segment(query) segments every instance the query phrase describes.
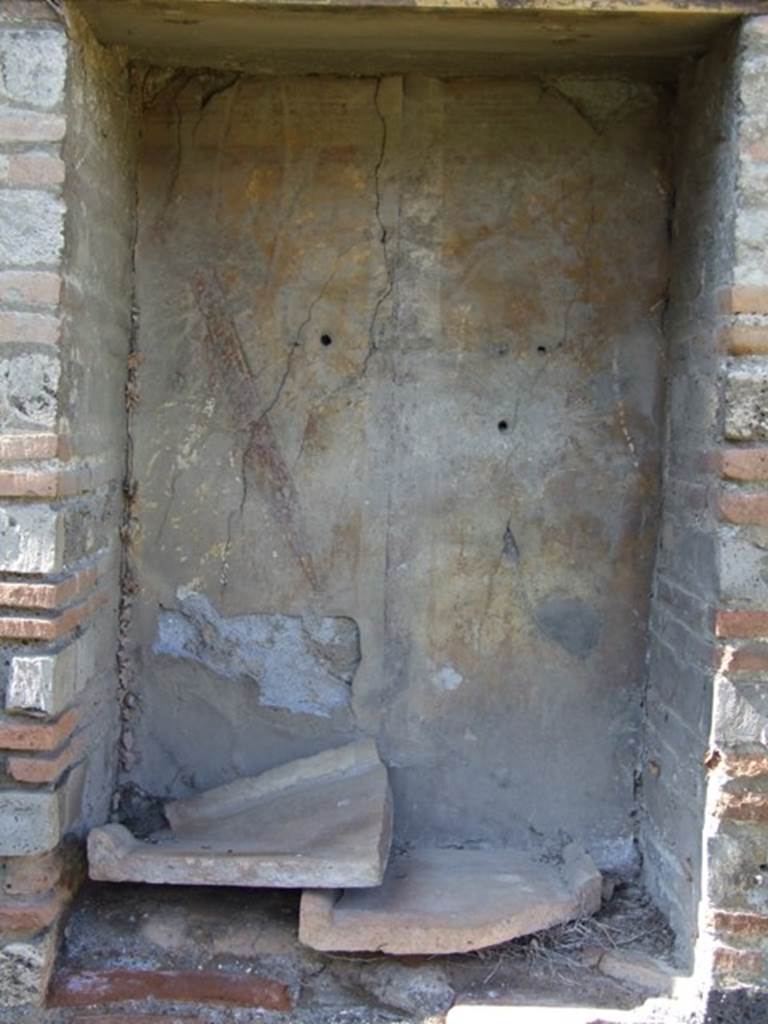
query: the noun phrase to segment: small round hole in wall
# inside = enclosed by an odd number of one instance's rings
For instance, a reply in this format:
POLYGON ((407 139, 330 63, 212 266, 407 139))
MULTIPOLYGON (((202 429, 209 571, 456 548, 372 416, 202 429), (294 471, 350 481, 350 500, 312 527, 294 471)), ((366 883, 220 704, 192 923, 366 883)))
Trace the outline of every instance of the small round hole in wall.
POLYGON ((505 419, 501 419, 498 423, 498 430, 502 433, 507 431, 509 427, 508 421, 505 419))
POLYGON ((332 345, 333 341, 332 337, 328 334, 322 334, 320 340, 321 344, 325 347, 329 347, 332 345))
POLYGON ((537 352, 542 354, 546 354, 547 350, 546 346, 541 345, 537 347, 537 352))

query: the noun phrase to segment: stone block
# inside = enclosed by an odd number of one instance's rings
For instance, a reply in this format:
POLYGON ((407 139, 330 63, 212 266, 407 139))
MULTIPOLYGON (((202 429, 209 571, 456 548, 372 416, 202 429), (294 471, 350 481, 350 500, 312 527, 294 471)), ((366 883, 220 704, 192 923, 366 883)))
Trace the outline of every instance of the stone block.
POLYGON ((3 230, 0 234, 0 262, 20 267, 58 263, 63 249, 63 231, 64 205, 62 200, 46 192, 18 189, 0 192, 0 221, 3 225, 3 230))
POLYGON ((0 792, 0 820, 4 824, 0 834, 0 856, 19 856, 46 853, 56 846, 60 838, 60 799, 57 793, 36 791, 4 790, 0 792))
POLYGON ((764 606, 767 598, 768 564, 768 548, 762 536, 764 532, 756 529, 723 526, 720 531, 721 551, 721 597, 724 603, 735 603, 745 605, 764 606))
POLYGON ((598 965, 599 972, 622 983, 659 995, 669 995, 673 988, 675 973, 671 965, 641 952, 617 949, 604 952, 601 956, 598 965))
POLYGON ((0 32, 0 79, 2 83, 2 93, 7 100, 46 109, 58 106, 63 101, 67 61, 67 40, 65 34, 60 31, 18 29, 0 32))
POLYGON ((52 928, 30 940, 7 943, 0 946, 0 990, 3 1007, 39 1006, 43 1003, 56 954, 57 942, 57 930, 52 928))
POLYGON ((58 404, 57 395, 60 370, 58 357, 53 352, 32 351, 14 353, 0 359, 0 430, 55 427, 58 404))
POLYGON ((737 441, 755 441, 768 439, 768 373, 751 365, 747 367, 732 368, 727 377, 725 393, 725 435, 728 440, 737 441))
POLYGON ((720 832, 708 840, 710 903, 722 910, 750 913, 768 914, 768 872, 765 867, 766 857, 764 831, 740 824, 724 822, 720 824, 720 832))
POLYGON ((91 628, 74 642, 55 653, 42 655, 16 655, 11 658, 6 700, 6 711, 53 716, 59 714, 72 700, 76 693, 87 685, 94 673, 95 648, 95 633, 91 628))
POLYGON ((60 512, 43 505, 0 505, 0 570, 7 572, 35 574, 53 573, 62 568, 63 529, 60 512))
POLYGON ((31 351, 14 353, 0 359, 0 429, 55 428, 58 405, 57 395, 60 376, 60 363, 57 355, 49 352, 31 351))
POLYGON ((591 859, 573 843, 564 849, 562 865, 535 860, 530 854, 508 848, 496 850, 440 849, 409 850, 392 859, 382 886, 338 893, 310 889, 302 894, 299 941, 317 950, 358 952, 375 951, 399 955, 459 953, 483 948, 597 912, 601 903, 602 878, 591 859))

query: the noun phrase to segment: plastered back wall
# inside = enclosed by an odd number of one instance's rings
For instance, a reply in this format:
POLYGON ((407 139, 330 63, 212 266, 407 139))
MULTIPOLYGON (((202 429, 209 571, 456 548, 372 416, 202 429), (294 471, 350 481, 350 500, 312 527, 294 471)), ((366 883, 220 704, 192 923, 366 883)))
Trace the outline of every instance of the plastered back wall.
POLYGON ((657 514, 668 202, 664 96, 644 84, 598 79, 441 81, 424 77, 247 79, 229 75, 149 74, 143 84, 145 108, 139 184, 137 398, 131 421, 136 527, 131 561, 138 588, 130 637, 139 710, 128 727, 136 761, 127 777, 159 796, 204 787, 367 733, 376 736, 394 778, 399 829, 410 840, 522 842, 534 830, 586 836, 604 863, 628 856, 651 562, 657 514))

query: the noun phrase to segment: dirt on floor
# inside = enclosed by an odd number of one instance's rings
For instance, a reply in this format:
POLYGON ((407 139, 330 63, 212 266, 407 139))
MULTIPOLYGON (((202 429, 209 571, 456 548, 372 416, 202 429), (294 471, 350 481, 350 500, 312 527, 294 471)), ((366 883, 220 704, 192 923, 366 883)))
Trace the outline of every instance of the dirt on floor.
MULTIPOLYGON (((285 984, 296 1006, 290 1013, 272 1014, 245 1008, 195 1007, 193 1019, 201 1024, 274 1020, 318 1024, 374 1024, 401 1021, 440 1021, 453 1004, 592 1006, 607 1009, 630 1009, 644 1003, 654 982, 644 971, 650 962, 663 981, 665 971, 673 971, 673 934, 642 890, 633 884, 618 884, 596 916, 473 953, 447 956, 399 958, 381 955, 321 954, 301 946, 297 941, 299 893, 291 891, 120 885, 90 883, 80 892, 66 924, 54 978, 74 978, 95 972, 221 972, 227 975, 261 977, 285 984)), ((141 1003, 142 1012, 170 1013, 168 1020, 183 1019, 184 1004, 155 1003, 149 998, 141 1003)), ((94 1008, 105 1012, 110 995, 94 996, 94 1008)), ((136 1003, 112 1003, 111 1010, 136 1008, 136 1003)), ((49 1019, 68 1020, 70 1011, 59 1010, 49 1019)))

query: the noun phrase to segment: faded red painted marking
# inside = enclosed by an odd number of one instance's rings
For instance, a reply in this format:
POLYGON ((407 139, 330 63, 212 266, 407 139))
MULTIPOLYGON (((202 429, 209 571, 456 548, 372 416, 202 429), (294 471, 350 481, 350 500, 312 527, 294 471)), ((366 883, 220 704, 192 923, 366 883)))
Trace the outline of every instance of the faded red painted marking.
POLYGON ((154 999, 167 1002, 208 1004, 219 1003, 281 1011, 292 1010, 293 1003, 286 985, 280 982, 250 975, 219 971, 165 971, 114 969, 85 971, 61 970, 54 976, 47 1002, 49 1006, 63 1007, 92 1006, 100 1007, 105 1004, 154 999))
POLYGON ((263 404, 256 381, 249 368, 237 329, 227 309, 224 291, 215 272, 198 271, 193 278, 193 289, 198 308, 207 328, 205 351, 212 377, 228 396, 236 428, 248 432, 249 438, 244 451, 244 467, 263 473, 266 496, 271 515, 280 528, 305 577, 314 591, 319 591, 319 583, 304 531, 299 501, 294 481, 280 448, 267 414, 263 414, 254 419, 255 413, 263 404))

